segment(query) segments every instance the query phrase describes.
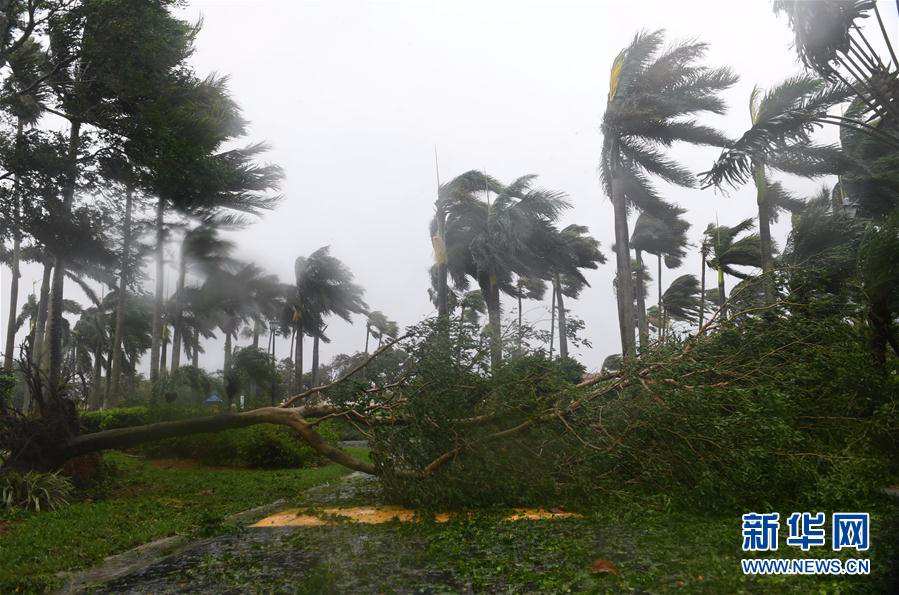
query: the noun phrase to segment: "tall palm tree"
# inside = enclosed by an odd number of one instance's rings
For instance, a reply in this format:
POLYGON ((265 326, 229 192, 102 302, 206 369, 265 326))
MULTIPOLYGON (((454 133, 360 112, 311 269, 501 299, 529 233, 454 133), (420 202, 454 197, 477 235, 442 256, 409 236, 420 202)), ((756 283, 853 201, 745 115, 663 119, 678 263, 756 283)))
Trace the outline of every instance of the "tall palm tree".
POLYGON ((701 298, 700 284, 695 275, 685 274, 674 279, 662 295, 662 313, 664 321, 669 319, 694 324, 698 323, 701 298))
POLYGON ((606 258, 600 251, 600 243, 589 234, 589 230, 586 226, 571 224, 560 230, 558 238, 558 249, 554 256, 554 264, 551 270, 554 300, 554 308, 557 308, 559 324, 559 344, 560 356, 563 360, 568 357, 567 324, 564 297, 576 299, 584 288, 590 286, 580 269, 597 269, 598 265, 606 262, 606 258))
POLYGON ((7 169, 14 172, 8 221, 13 244, 10 264, 11 274, 6 342, 4 350, 3 369, 10 370, 13 366, 15 339, 14 331, 18 302, 22 233, 23 227, 20 182, 26 129, 36 125, 42 114, 46 91, 38 83, 42 71, 46 68, 47 56, 39 44, 31 38, 26 38, 16 51, 10 54, 7 64, 10 74, 3 81, 0 95, 3 99, 2 108, 13 116, 16 122, 16 134, 13 142, 12 163, 6 164, 7 169))
POLYGON ((431 222, 430 229, 435 256, 436 273, 436 293, 438 312, 438 316, 444 317, 448 316, 449 310, 448 304, 446 228, 447 217, 450 211, 456 208, 462 203, 469 203, 476 202, 478 193, 490 191, 499 193, 500 187, 498 182, 484 173, 476 170, 471 170, 456 177, 448 183, 439 185, 437 199, 435 203, 435 215, 431 222))
POLYGON ((699 124, 689 117, 701 112, 724 113, 725 104, 718 94, 736 83, 737 76, 727 68, 708 68, 697 64, 707 50, 707 44, 694 41, 681 42, 663 50, 663 30, 638 33, 630 45, 619 53, 612 65, 607 107, 602 122, 603 143, 600 168, 604 190, 611 200, 614 212, 617 273, 622 282, 617 295, 623 356, 628 357, 635 352, 633 298, 627 213, 629 205, 656 214, 663 204, 650 183, 648 176, 656 176, 667 182, 687 187, 694 186, 694 177, 688 170, 666 156, 665 150, 677 141, 703 145, 724 146, 730 141, 716 130, 699 124))
POLYGON ((247 123, 240 115, 239 108, 227 92, 227 78, 213 76, 202 80, 181 77, 172 81, 163 99, 162 121, 151 121, 150 128, 156 132, 147 144, 157 150, 145 158, 152 173, 148 182, 158 198, 155 221, 156 237, 156 293, 154 345, 151 351, 150 378, 155 381, 160 365, 161 316, 164 305, 162 281, 164 273, 164 252, 168 234, 165 215, 170 208, 205 222, 218 225, 241 226, 250 222, 249 216, 257 216, 277 205, 282 198, 277 192, 284 172, 276 165, 259 163, 259 157, 269 149, 263 142, 223 151, 223 146, 246 134, 247 123))
POLYGON ((498 367, 502 360, 500 291, 511 296, 516 296, 515 276, 546 278, 551 267, 550 257, 556 245, 558 232, 552 224, 569 205, 564 193, 532 187, 536 176, 528 175, 517 179, 511 184, 501 189, 491 201, 460 201, 454 204, 448 215, 446 226, 446 249, 448 270, 457 289, 468 290, 470 277, 476 281, 484 297, 488 312, 492 368, 498 367))
POLYGON ((631 245, 635 252, 636 265, 636 293, 638 305, 637 314, 638 331, 641 347, 648 343, 648 327, 646 319, 645 303, 641 295, 646 289, 641 289, 644 285, 642 251, 657 256, 658 272, 657 282, 658 290, 658 304, 662 304, 662 265, 663 257, 667 268, 678 268, 686 254, 687 238, 686 234, 690 224, 680 217, 687 211, 679 207, 672 206, 657 217, 645 212, 638 217, 630 240, 631 245))
MULTIPOLYGON (((217 326, 225 335, 223 374, 227 376, 231 370, 232 343, 242 323, 247 320, 264 307, 265 302, 280 290, 280 285, 274 275, 265 274, 256 264, 243 264, 235 271, 220 269, 213 271, 204 284, 204 297, 217 314, 217 326)), ((229 407, 233 395, 228 394, 229 407)))
POLYGON ((354 276, 347 266, 338 259, 330 254, 330 246, 325 246, 315 251, 308 257, 298 257, 295 262, 296 294, 303 310, 299 315, 303 324, 299 329, 297 334, 298 354, 296 367, 299 375, 302 368, 302 336, 306 331, 313 336, 312 386, 318 385, 319 364, 319 340, 328 340, 324 333, 326 327, 325 320, 328 316, 335 315, 347 322, 351 321, 352 314, 363 314, 369 309, 363 299, 364 289, 353 282, 354 276))
POLYGON ((523 299, 539 301, 544 298, 547 287, 546 283, 543 279, 525 276, 518 276, 515 282, 518 315, 517 320, 518 337, 517 344, 517 349, 520 354, 522 347, 524 334, 523 317, 523 299))
POLYGON ((235 264, 231 254, 234 248, 234 243, 221 237, 218 228, 211 224, 203 224, 187 231, 181 243, 177 284, 173 297, 175 302, 172 320, 173 332, 171 371, 177 370, 180 364, 180 350, 184 336, 182 325, 184 307, 186 278, 189 271, 197 273, 203 277, 207 277, 219 270, 227 269, 235 264))
POLYGON ((762 266, 766 303, 773 302, 773 256, 769 223, 775 218, 778 208, 794 211, 803 205, 769 177, 769 171, 774 170, 809 178, 842 173, 848 168, 848 162, 836 145, 820 145, 813 142, 810 135, 815 126, 812 119, 845 97, 845 93, 831 87, 822 80, 809 75, 801 74, 782 81, 763 94, 757 85, 750 95, 749 108, 751 127, 736 141, 724 149, 710 170, 702 174, 703 186, 720 186, 726 182, 735 187, 747 182, 751 177, 756 187, 762 266))
POLYGON ((725 318, 727 313, 725 307, 726 296, 725 285, 725 273, 740 279, 746 279, 750 276, 733 267, 740 266, 761 267, 760 242, 758 234, 741 235, 751 231, 754 226, 753 219, 749 218, 731 227, 721 225, 709 224, 704 233, 707 238, 711 257, 708 261, 708 265, 717 271, 717 290, 718 304, 721 318, 725 318))
POLYGON ((395 338, 398 333, 398 326, 396 322, 391 320, 381 311, 373 311, 368 314, 366 322, 366 330, 365 353, 369 353, 369 338, 374 336, 378 341, 378 347, 379 349, 384 338, 395 338))

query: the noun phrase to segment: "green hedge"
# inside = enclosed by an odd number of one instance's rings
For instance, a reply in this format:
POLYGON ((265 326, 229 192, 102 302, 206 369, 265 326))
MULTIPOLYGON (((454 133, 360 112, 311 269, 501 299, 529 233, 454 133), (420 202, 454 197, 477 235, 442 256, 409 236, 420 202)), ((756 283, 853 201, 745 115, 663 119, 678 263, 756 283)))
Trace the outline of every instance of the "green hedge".
MULTIPOLYGON (((316 466, 322 462, 320 457, 294 432, 287 427, 265 424, 245 428, 166 439, 141 445, 136 450, 146 456, 160 458, 188 458, 211 466, 232 466, 258 468, 290 468, 316 466)), ((200 408, 134 406, 82 413, 79 419, 83 433, 143 425, 151 423, 202 416, 209 412, 200 408)), ((318 425, 317 430, 330 443, 340 438, 338 428, 332 421, 327 421, 318 425)))

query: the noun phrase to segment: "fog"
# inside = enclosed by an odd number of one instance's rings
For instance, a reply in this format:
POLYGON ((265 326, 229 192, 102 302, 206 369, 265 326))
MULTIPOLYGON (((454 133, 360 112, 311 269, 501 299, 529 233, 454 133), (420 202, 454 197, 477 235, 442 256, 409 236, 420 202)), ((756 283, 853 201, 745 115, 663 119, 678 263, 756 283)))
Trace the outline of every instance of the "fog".
MULTIPOLYGON (((724 95, 730 109, 727 115, 699 117, 735 137, 749 125, 748 100, 753 85, 768 86, 800 70, 785 17, 774 15, 769 2, 484 2, 209 2, 190 2, 182 11, 185 18, 204 21, 192 62, 199 73, 228 73, 231 92, 252 124, 247 141, 266 141, 273 147, 265 158, 284 167, 283 204, 247 229, 233 234, 240 258, 255 261, 285 282, 292 282, 294 258, 326 245, 353 270, 371 308, 381 310, 403 327, 436 313, 427 296, 429 266, 433 259, 428 229, 436 192, 435 147, 441 182, 470 169, 480 169, 506 183, 523 174, 539 174, 538 185, 567 192, 573 206, 560 222, 588 225, 609 261, 586 275, 591 287, 566 305, 587 324, 584 335, 593 345, 573 352, 590 369, 597 369, 606 355, 620 351, 613 285, 614 270, 612 208, 601 187, 597 170, 602 140, 598 129, 605 106, 611 61, 640 29, 666 28, 670 39, 697 37, 711 45, 705 63, 731 66, 742 79, 724 95)), ((694 245, 710 221, 731 224, 756 214, 754 188, 745 187, 727 194, 659 185, 665 198, 686 208, 694 245)), ((321 346, 323 363, 336 353, 362 350, 366 331, 361 316, 353 326, 334 319, 329 321, 330 344, 321 346)), ((696 172, 709 168, 718 150, 675 145, 671 154, 696 172)), ((222 368, 222 341, 207 341, 200 365, 212 370, 222 368)), ((665 285, 681 273, 699 274, 700 260, 695 245, 680 269, 663 272, 665 285)), ((525 318, 548 327, 549 296, 543 303, 525 302, 525 318)), ((810 195, 824 182, 776 176, 799 195, 810 195)), ((41 273, 35 265, 24 266, 19 303, 23 303, 41 273)), ((782 216, 772 231, 781 248, 789 228, 789 216, 782 216)), ((838 134, 828 128, 818 138, 832 143, 838 134)), ((288 354, 287 339, 278 342, 278 357, 288 354)), ((174 288, 175 270, 168 271, 167 290, 174 288)), ((647 305, 655 304, 656 287, 653 281, 647 305)), ((69 281, 66 297, 81 297, 69 281)), ((504 310, 513 311, 514 299, 504 298, 504 310)), ((4 267, 1 277, 6 288, 10 272, 4 267)), ((145 373, 149 366, 149 352, 140 365, 145 373)))

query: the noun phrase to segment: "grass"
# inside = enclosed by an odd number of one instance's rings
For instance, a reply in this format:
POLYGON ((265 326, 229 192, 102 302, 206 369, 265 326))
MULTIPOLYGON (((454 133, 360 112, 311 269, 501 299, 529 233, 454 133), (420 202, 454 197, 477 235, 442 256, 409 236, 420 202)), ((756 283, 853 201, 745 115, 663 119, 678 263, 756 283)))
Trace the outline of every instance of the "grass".
MULTIPOLYGON (((502 520, 503 511, 481 511, 468 518, 460 516, 445 523, 387 523, 379 525, 340 524, 281 531, 249 529, 203 550, 182 565, 104 588, 167 591, 184 584, 205 592, 293 592, 302 593, 393 592, 606 593, 634 592, 643 593, 895 593, 898 509, 886 507, 872 515, 872 551, 857 556, 871 558, 873 574, 867 577, 813 576, 752 577, 742 575, 739 516, 709 516, 649 509, 634 503, 577 518, 513 522, 502 520), (603 558, 614 564, 619 574, 590 572, 594 559, 603 558)), ((778 557, 802 557, 800 550, 781 545, 778 557)), ((833 553, 823 548, 805 556, 832 557, 833 553)))
MULTIPOLYGON (((116 471, 89 497, 56 511, 39 513, 0 512, 0 592, 45 590, 57 584, 56 572, 92 566, 106 557, 160 537, 181 533, 212 534, 228 529, 223 524, 224 516, 281 498, 294 499, 305 489, 337 478, 349 472, 336 464, 309 469, 271 470, 184 468, 159 468, 142 459, 118 453, 107 453, 103 459, 113 464, 116 471)), ((365 456, 365 449, 359 449, 353 454, 365 456)))
MULTIPOLYGON (((106 485, 106 493, 55 512, 0 516, 9 523, 0 536, 0 592, 47 590, 57 584, 56 571, 93 565, 104 557, 167 534, 185 533, 194 536, 228 534, 211 546, 181 560, 179 564, 102 588, 164 590, 186 584, 208 592, 281 591, 320 593, 365 592, 545 592, 854 593, 899 592, 899 506, 885 502, 863 507, 872 513, 871 551, 859 553, 818 548, 806 553, 782 543, 786 532, 782 526, 780 548, 772 557, 871 558, 872 576, 744 576, 740 568, 740 514, 719 515, 669 510, 662 501, 610 499, 606 510, 586 511, 583 518, 511 522, 503 520, 504 510, 482 510, 470 516, 458 515, 446 523, 340 524, 283 531, 252 529, 231 532, 222 522, 226 515, 280 498, 288 500, 285 508, 299 504, 341 504, 373 504, 378 495, 369 489, 320 488, 299 498, 302 491, 348 473, 335 465, 311 469, 268 471, 228 469, 160 469, 140 459, 113 453, 107 456, 120 470, 106 485), (591 565, 598 557, 612 562, 619 573, 591 573, 591 565)), ((351 449, 356 456, 366 457, 366 449, 351 449)))

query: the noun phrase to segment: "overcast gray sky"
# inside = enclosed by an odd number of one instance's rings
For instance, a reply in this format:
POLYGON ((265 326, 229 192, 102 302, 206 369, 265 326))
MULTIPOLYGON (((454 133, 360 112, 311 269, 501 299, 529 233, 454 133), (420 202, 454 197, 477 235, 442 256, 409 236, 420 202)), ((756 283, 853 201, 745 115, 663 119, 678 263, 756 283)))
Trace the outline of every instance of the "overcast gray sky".
MULTIPOLYGON (((768 86, 800 70, 785 17, 774 15, 769 1, 663 1, 628 2, 307 2, 193 1, 182 11, 185 18, 205 20, 193 61, 198 72, 230 74, 230 91, 252 123, 249 140, 265 140, 273 147, 267 159, 285 168, 284 205, 236 237, 242 258, 256 261, 286 282, 292 280, 294 259, 326 245, 353 270, 370 306, 408 326, 435 312, 426 294, 432 254, 428 231, 435 195, 434 147, 438 151, 441 180, 479 168, 505 182, 525 174, 539 174, 539 185, 569 193, 573 207, 561 222, 588 225, 610 262, 586 274, 591 286, 567 306, 583 320, 593 347, 575 353, 591 369, 597 369, 606 355, 620 351, 612 279, 614 274, 612 209, 596 173, 601 144, 599 125, 604 110, 611 62, 639 29, 665 28, 671 40, 694 36, 709 43, 708 65, 730 65, 742 78, 725 96, 731 111, 725 116, 702 116, 703 121, 736 136, 749 125, 748 98, 753 85, 768 86)), ((753 189, 746 187, 725 196, 712 192, 661 186, 665 198, 686 208, 694 244, 710 221, 732 224, 756 213, 753 189)), ((352 327, 334 319, 328 328, 332 343, 323 347, 323 362, 336 353, 362 350, 365 330, 361 317, 352 327)), ((708 168, 717 153, 716 149, 675 146, 671 154, 697 172, 708 168)), ((665 284, 682 273, 699 274, 699 256, 694 247, 681 269, 663 272, 665 284)), ((200 364, 210 369, 222 368, 221 345, 210 342, 200 364)), ((526 317, 548 324, 549 298, 544 303, 526 302, 526 317)), ((781 176, 787 187, 801 194, 811 194, 821 183, 781 176)), ((20 304, 25 299, 40 271, 28 266, 21 284, 20 304)), ((790 220, 782 216, 773 233, 782 247, 790 220)), ((821 132, 822 140, 836 140, 835 129, 821 132)), ((884 10, 895 32, 895 10, 884 10)), ((278 343, 279 356, 287 354, 287 340, 278 343)), ((3 285, 8 288, 9 272, 3 268, 3 285)))

